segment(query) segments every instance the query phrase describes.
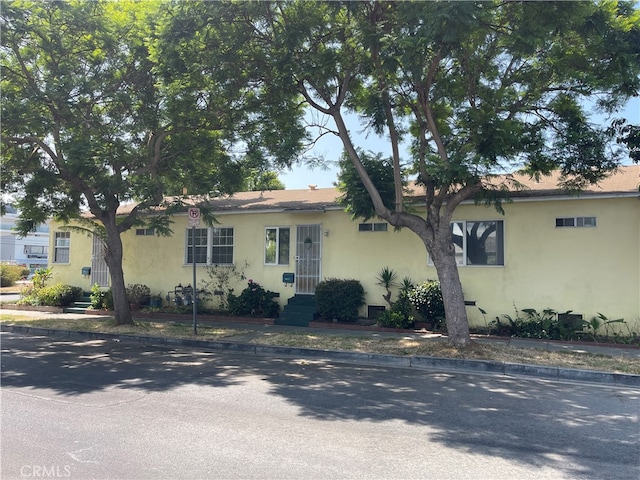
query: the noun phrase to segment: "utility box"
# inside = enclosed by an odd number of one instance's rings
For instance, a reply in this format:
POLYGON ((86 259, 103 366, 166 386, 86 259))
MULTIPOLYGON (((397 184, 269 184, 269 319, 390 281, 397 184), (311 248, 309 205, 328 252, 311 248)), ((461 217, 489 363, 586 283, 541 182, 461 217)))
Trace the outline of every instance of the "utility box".
POLYGON ((295 274, 293 273, 283 273, 282 278, 283 283, 288 284, 293 284, 295 279, 295 274))
POLYGON ((90 276, 91 272, 91 267, 82 267, 81 272, 82 275, 85 276, 90 276))

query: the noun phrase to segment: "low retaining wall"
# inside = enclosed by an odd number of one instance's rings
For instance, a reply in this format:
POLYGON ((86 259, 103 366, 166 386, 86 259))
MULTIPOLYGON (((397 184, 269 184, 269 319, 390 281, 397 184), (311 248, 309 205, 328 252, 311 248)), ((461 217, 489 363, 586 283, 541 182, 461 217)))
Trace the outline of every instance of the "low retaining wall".
POLYGON ((64 307, 44 306, 21 305, 11 304, 3 304, 1 308, 14 310, 33 311, 39 311, 51 313, 64 313, 64 307))
MULTIPOLYGON (((274 318, 250 317, 243 317, 237 316, 231 317, 218 315, 198 314, 197 317, 198 321, 225 322, 231 322, 249 324, 274 325, 274 318)), ((134 318, 159 320, 164 321, 191 321, 192 317, 191 314, 165 313, 163 312, 147 312, 143 310, 136 310, 131 312, 134 318)), ((113 316, 116 314, 112 311, 86 309, 85 313, 89 315, 96 315, 113 316)))

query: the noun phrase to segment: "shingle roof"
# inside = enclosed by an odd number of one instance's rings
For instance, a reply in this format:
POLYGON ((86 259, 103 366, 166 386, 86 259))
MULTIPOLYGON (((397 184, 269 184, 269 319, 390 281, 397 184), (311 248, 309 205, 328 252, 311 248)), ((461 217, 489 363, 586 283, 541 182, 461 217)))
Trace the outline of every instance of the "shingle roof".
MULTIPOLYGON (((239 192, 229 196, 210 199, 209 203, 215 212, 278 211, 319 211, 340 208, 335 199, 341 195, 336 188, 311 188, 307 189, 239 192)), ((589 187, 582 192, 580 196, 607 195, 633 195, 639 193, 640 177, 640 165, 622 166, 617 173, 604 180, 598 185, 589 187)), ((512 175, 517 181, 527 186, 526 190, 512 193, 514 197, 527 198, 558 196, 566 196, 565 192, 558 188, 559 174, 555 173, 536 181, 524 175, 512 175)), ((119 213, 124 214, 131 210, 132 205, 122 206, 119 213)), ((493 184, 501 182, 499 178, 493 180, 493 184)))
MULTIPOLYGON (((334 188, 320 188, 316 189, 292 190, 279 190, 260 192, 241 192, 227 198, 213 199, 212 203, 215 211, 246 211, 269 210, 306 211, 337 208, 336 198, 341 194, 334 188)), ((607 178, 598 185, 589 187, 582 192, 581 196, 594 195, 637 194, 640 183, 640 165, 621 167, 617 173, 607 178)), ((536 181, 525 175, 512 175, 517 181, 527 186, 526 190, 519 192, 514 192, 514 196, 523 197, 543 197, 567 195, 557 186, 559 179, 559 174, 555 173, 536 181)))
MULTIPOLYGON (((633 165, 620 167, 618 171, 598 184, 589 186, 580 193, 581 196, 598 195, 634 194, 639 194, 640 178, 640 165, 633 165)), ((529 197, 566 195, 558 186, 560 178, 559 172, 554 172, 550 176, 542 177, 538 182, 525 175, 517 174, 512 176, 518 181, 528 188, 522 192, 517 192, 517 196, 525 196, 529 197)))
POLYGON ((314 188, 316 189, 292 190, 277 190, 257 192, 241 192, 234 194, 230 197, 213 199, 210 203, 214 206, 214 211, 229 211, 279 210, 294 211, 319 211, 337 207, 336 198, 341 194, 334 188, 314 188))

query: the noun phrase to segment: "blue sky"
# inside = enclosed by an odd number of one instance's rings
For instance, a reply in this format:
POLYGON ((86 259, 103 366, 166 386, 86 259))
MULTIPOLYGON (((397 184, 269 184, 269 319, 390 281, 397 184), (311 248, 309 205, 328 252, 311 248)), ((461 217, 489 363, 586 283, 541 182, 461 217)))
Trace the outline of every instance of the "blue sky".
MULTIPOLYGON (((319 188, 332 187, 337 178, 338 169, 334 167, 328 170, 323 170, 319 168, 312 169, 302 165, 298 165, 290 170, 285 170, 278 176, 288 190, 297 189, 306 189, 310 185, 315 185, 319 188)), ((349 118, 349 127, 354 135, 354 142, 356 146, 376 153, 381 152, 386 155, 390 154, 389 142, 385 138, 379 137, 372 133, 367 137, 360 133, 362 129, 357 118, 354 116, 349 118)), ((342 143, 337 136, 327 135, 319 140, 313 150, 314 155, 322 156, 329 162, 337 161, 342 151, 342 143)), ((640 98, 636 97, 630 101, 624 111, 615 117, 625 116, 629 122, 637 125, 640 124, 640 98)))

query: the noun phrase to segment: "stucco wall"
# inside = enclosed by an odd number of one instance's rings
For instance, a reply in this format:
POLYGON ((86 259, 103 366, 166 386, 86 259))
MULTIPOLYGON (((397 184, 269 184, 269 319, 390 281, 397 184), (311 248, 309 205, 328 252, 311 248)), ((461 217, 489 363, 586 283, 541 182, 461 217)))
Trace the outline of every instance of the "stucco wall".
MULTIPOLYGON (((600 312, 610 318, 624 318, 629 322, 638 322, 640 315, 640 297, 638 293, 640 278, 638 247, 640 241, 638 221, 639 201, 634 199, 567 200, 552 202, 520 202, 505 206, 505 267, 460 267, 460 273, 466 298, 477 300, 479 306, 487 311, 489 320, 504 312, 513 315, 514 307, 542 309, 549 307, 561 311, 572 310, 589 318, 600 312), (596 216, 597 226, 593 228, 555 228, 555 217, 596 216)), ((482 215, 477 207, 463 206, 458 213, 459 218, 472 219, 482 215)))
MULTIPOLYGON (((494 209, 469 205, 459 206, 455 220, 504 220, 504 266, 461 266, 459 270, 466 299, 477 302, 477 306, 467 308, 471 323, 483 325, 485 321, 478 308, 485 309, 487 322, 497 315, 514 313, 514 307, 542 309, 549 307, 561 311, 572 310, 589 318, 599 312, 610 318, 623 318, 640 326, 640 203, 637 198, 599 199, 582 198, 556 201, 520 201, 505 205, 505 215, 501 216, 494 209), (555 217, 596 216, 598 226, 581 228, 556 228, 555 217)), ((246 275, 271 290, 279 292, 282 305, 293 293, 293 288, 282 285, 282 273, 295 271, 295 225, 322 224, 322 278, 351 278, 360 280, 365 288, 367 304, 384 305, 383 288, 376 285, 375 276, 385 266, 397 272, 399 280, 408 276, 415 282, 436 278, 435 268, 429 265, 425 247, 415 234, 407 230, 397 232, 390 226, 387 232, 358 232, 358 224, 339 210, 314 213, 218 214, 219 226, 235 228, 235 261, 237 265, 248 263, 246 275), (264 229, 268 226, 291 226, 290 265, 264 266, 264 229)), ((173 237, 136 236, 134 230, 123 234, 125 275, 125 283, 145 283, 155 293, 164 295, 178 283, 192 283, 192 267, 184 263, 185 238, 187 215, 175 217, 173 237)), ((81 277, 81 267, 91 265, 91 238, 72 231, 70 264, 54 266, 55 279, 89 289, 89 279, 81 277)), ((207 276, 205 267, 197 267, 198 283, 207 276)), ((236 293, 245 286, 237 284, 236 293)), ((52 224, 52 232, 59 228, 52 224)))
POLYGON ((51 221, 50 226, 49 249, 49 267, 52 267, 52 277, 51 282, 60 282, 81 287, 86 290, 90 290, 90 281, 88 277, 83 277, 81 271, 82 267, 91 265, 91 258, 92 238, 86 235, 75 231, 70 233, 69 263, 55 263, 55 233, 60 231, 61 224, 51 221))

